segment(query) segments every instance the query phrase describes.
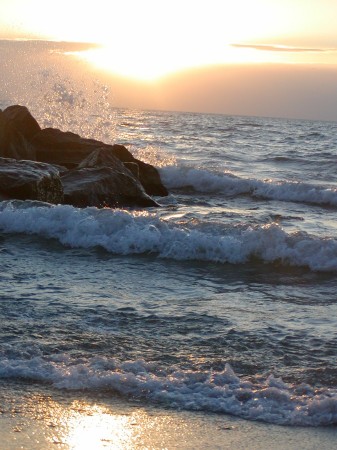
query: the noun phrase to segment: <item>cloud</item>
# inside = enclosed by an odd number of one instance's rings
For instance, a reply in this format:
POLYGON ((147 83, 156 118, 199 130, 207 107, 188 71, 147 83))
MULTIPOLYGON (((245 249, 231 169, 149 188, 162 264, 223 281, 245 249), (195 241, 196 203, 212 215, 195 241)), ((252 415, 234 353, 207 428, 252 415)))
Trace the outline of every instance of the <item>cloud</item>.
POLYGON ((230 46, 237 48, 245 48, 265 51, 286 52, 304 52, 302 53, 311 52, 321 53, 326 52, 337 51, 337 48, 316 48, 296 47, 279 45, 267 44, 240 44, 234 43, 230 46))
POLYGON ((14 50, 25 50, 27 51, 35 49, 55 51, 64 52, 78 52, 93 49, 100 48, 99 44, 86 42, 76 42, 56 41, 44 40, 40 39, 20 38, 12 39, 4 38, 0 38, 0 49, 14 50))

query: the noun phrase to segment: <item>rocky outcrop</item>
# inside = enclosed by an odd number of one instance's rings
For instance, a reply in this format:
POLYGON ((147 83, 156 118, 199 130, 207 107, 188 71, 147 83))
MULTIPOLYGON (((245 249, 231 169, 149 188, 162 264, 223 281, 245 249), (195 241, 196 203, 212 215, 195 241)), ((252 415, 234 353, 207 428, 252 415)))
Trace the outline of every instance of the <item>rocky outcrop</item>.
POLYGON ((164 185, 163 185, 161 181, 160 176, 156 168, 149 164, 145 163, 141 161, 136 160, 139 168, 139 179, 145 190, 149 195, 160 196, 167 196, 168 192, 164 185))
POLYGON ((35 160, 35 151, 33 146, 29 143, 21 132, 13 125, 12 120, 10 120, 5 112, 0 111, 0 157, 7 158, 13 158, 18 160, 23 159, 31 160, 35 160))
POLYGON ((25 106, 17 105, 13 105, 6 108, 3 112, 5 116, 9 119, 13 127, 23 135, 27 141, 30 141, 37 133, 41 131, 41 128, 36 120, 25 106))
POLYGON ((36 152, 37 160, 66 167, 70 169, 76 168, 78 164, 96 149, 105 145, 97 141, 83 138, 77 134, 70 132, 64 132, 58 129, 50 128, 45 128, 35 135, 31 142, 35 146, 36 152))
POLYGON ((53 166, 48 164, 25 160, 19 161, 14 159, 4 158, 0 158, 0 198, 5 199, 36 200, 57 204, 62 203, 64 198, 62 185, 58 170, 53 166))
POLYGON ((99 207, 144 207, 159 206, 156 202, 149 197, 144 191, 141 191, 133 178, 123 173, 118 173, 109 167, 102 167, 98 168, 89 168, 77 169, 67 172, 62 178, 62 182, 64 190, 64 202, 72 205, 78 207, 94 206, 99 207))
POLYGON ((164 186, 161 181, 160 176, 156 168, 151 165, 137 159, 122 145, 118 144, 115 144, 112 151, 115 156, 120 160, 128 167, 132 164, 137 164, 138 168, 139 179, 145 190, 149 195, 162 196, 168 196, 168 191, 164 186))
POLYGON ((139 180, 148 195, 163 196, 168 195, 168 191, 163 185, 161 181, 160 176, 156 168, 133 157, 133 155, 127 150, 125 146, 118 144, 110 145, 96 140, 83 138, 75 133, 67 132, 52 128, 46 128, 34 136, 32 143, 36 150, 36 156, 37 160, 53 164, 61 165, 71 169, 75 168, 78 164, 95 150, 100 149, 106 149, 114 156, 126 165, 137 164, 138 169, 134 168, 131 172, 139 174, 139 180))
POLYGON ((83 138, 77 134, 52 128, 42 129, 26 107, 18 105, 13 105, 0 112, 0 158, 2 157, 0 176, 0 199, 40 200, 52 203, 65 203, 80 207, 92 206, 101 207, 143 207, 160 206, 149 195, 163 196, 169 194, 162 184, 156 168, 137 159, 122 145, 117 144, 111 145, 92 139, 83 138))
POLYGON ((75 206, 120 207, 124 206, 135 207, 139 206, 141 207, 160 206, 145 193, 144 189, 138 180, 133 175, 108 149, 103 147, 94 151, 85 159, 79 164, 77 169, 69 171, 63 175, 61 179, 64 187, 65 198, 65 202, 75 206))

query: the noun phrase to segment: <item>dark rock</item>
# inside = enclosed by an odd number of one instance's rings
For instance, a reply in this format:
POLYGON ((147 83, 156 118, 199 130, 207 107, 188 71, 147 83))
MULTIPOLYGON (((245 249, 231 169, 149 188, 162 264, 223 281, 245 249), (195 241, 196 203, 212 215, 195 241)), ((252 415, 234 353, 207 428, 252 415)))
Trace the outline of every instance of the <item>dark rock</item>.
POLYGON ((74 133, 61 131, 57 129, 49 128, 42 130, 37 122, 25 106, 13 105, 0 112, 0 199, 38 200, 51 203, 63 203, 63 189, 65 202, 79 207, 94 206, 122 207, 127 206, 135 207, 160 206, 148 195, 158 195, 163 196, 168 194, 166 188, 162 185, 158 171, 152 166, 136 159, 124 146, 119 144, 109 145, 96 140, 83 138, 74 133), (33 162, 36 158, 39 162, 33 162))
POLYGON ((94 150, 102 145, 95 140, 85 139, 74 133, 70 132, 64 132, 60 130, 52 128, 47 128, 42 130, 34 136, 32 143, 36 150, 37 160, 48 163, 60 165, 70 169, 74 168, 94 150))
POLYGON ((0 157, 7 158, 13 158, 18 160, 22 159, 27 160, 35 160, 35 152, 34 148, 25 138, 22 133, 17 130, 11 121, 4 112, 0 112, 0 157))
POLYGON ((168 192, 164 185, 162 184, 161 179, 159 173, 156 168, 151 165, 139 160, 133 160, 138 163, 139 171, 139 179, 145 190, 149 195, 160 196, 167 196, 168 192))
POLYGON ((140 175, 139 172, 139 165, 137 163, 133 162, 125 162, 124 165, 138 180, 140 175))
POLYGON ((104 148, 108 150, 119 159, 121 159, 115 154, 114 147, 123 147, 128 154, 127 159, 128 157, 131 161, 133 157, 131 154, 125 147, 118 145, 109 145, 99 141, 92 139, 83 138, 77 134, 70 132, 64 132, 58 129, 48 128, 42 130, 36 135, 32 141, 37 153, 37 159, 40 161, 63 166, 69 169, 74 169, 95 150, 104 148))
POLYGON ((139 179, 147 194, 152 195, 164 196, 169 194, 160 179, 158 171, 152 166, 136 159, 124 146, 119 144, 109 145, 99 141, 91 139, 85 139, 74 133, 68 132, 63 132, 57 129, 47 128, 42 130, 34 136, 32 143, 35 147, 37 160, 54 164, 62 165, 70 169, 74 169, 91 153, 95 150, 103 148, 108 150, 123 163, 134 163, 138 165, 139 179))
POLYGON ((99 167, 95 168, 86 168, 71 170, 61 177, 65 196, 64 199, 65 203, 78 207, 96 206, 97 207, 145 207, 158 206, 158 204, 148 196, 132 176, 117 171, 110 167, 99 167))
POLYGON ((17 105, 13 105, 6 108, 3 112, 6 117, 10 120, 12 125, 29 141, 33 138, 34 135, 41 131, 41 129, 38 123, 25 106, 17 105))
POLYGON ((118 144, 114 144, 112 149, 112 153, 121 161, 124 163, 127 162, 135 162, 135 159, 131 153, 124 145, 118 144))
POLYGON ((83 160, 80 163, 77 167, 77 169, 87 168, 110 167, 119 172, 124 173, 130 176, 132 175, 131 173, 119 159, 114 156, 108 146, 102 146, 93 151, 83 160))
POLYGON ((118 144, 113 145, 111 150, 114 155, 129 167, 130 163, 135 163, 138 165, 139 179, 145 190, 147 194, 157 196, 168 196, 168 191, 164 186, 161 181, 160 176, 156 168, 151 165, 137 159, 127 150, 125 146, 118 144))
POLYGON ((63 189, 58 170, 54 167, 48 164, 25 160, 19 161, 14 159, 4 158, 0 158, 0 198, 4 199, 37 200, 56 204, 63 202, 63 189))
MULTIPOLYGON (((77 166, 77 170, 67 174, 62 178, 65 188, 66 200, 77 206, 81 206, 83 202, 79 195, 79 190, 76 186, 70 185, 76 177, 77 178, 80 170, 85 169, 98 169, 107 168, 112 169, 109 171, 87 171, 81 172, 81 176, 85 175, 86 179, 85 184, 85 189, 90 198, 90 206, 107 206, 111 207, 134 206, 159 206, 146 193, 143 187, 139 181, 125 165, 111 153, 109 146, 104 146, 95 150, 77 166), (70 190, 73 193, 70 201, 70 190)), ((78 180, 75 185, 79 185, 78 180)))

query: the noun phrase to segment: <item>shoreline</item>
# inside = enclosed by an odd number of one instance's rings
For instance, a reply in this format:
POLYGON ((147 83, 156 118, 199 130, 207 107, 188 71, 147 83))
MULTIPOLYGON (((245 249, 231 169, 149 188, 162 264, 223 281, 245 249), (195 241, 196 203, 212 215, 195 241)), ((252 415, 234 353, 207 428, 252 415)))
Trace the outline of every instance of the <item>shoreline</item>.
POLYGON ((287 450, 297 449, 313 450, 318 448, 322 450, 334 448, 337 438, 337 427, 333 426, 316 428, 279 426, 259 422, 247 421, 236 417, 220 414, 172 410, 111 397, 108 399, 106 394, 100 393, 87 395, 82 392, 57 391, 44 386, 2 382, 0 392, 0 441, 3 449, 10 450, 24 449, 29 450, 41 450, 53 448, 62 450, 79 449, 170 449, 174 448, 185 449, 239 449, 262 450, 266 449, 287 450))

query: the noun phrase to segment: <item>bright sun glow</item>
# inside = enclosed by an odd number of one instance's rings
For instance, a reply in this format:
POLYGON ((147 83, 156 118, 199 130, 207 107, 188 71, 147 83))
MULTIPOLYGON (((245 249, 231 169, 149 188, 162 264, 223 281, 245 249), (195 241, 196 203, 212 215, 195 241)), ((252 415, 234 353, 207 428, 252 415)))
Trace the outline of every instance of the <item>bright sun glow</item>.
MULTIPOLYGON (((126 22, 115 22, 109 27, 97 22, 97 28, 91 28, 86 37, 88 41, 93 40, 102 44, 101 48, 85 52, 79 55, 100 68, 120 75, 143 80, 153 80, 170 73, 191 67, 214 64, 241 62, 255 62, 262 56, 250 51, 239 50, 229 46, 233 42, 239 42, 251 39, 256 40, 273 32, 275 21, 266 22, 264 13, 268 3, 263 1, 256 5, 240 0, 234 3, 223 1, 211 1, 205 6, 195 2, 173 0, 169 5, 151 1, 133 3, 126 22), (241 14, 244 5, 245 14, 241 14)), ((278 21, 284 17, 279 11, 273 10, 278 21)), ((119 6, 119 15, 124 7, 119 6)))
POLYGON ((174 59, 170 59, 159 52, 155 59, 152 54, 142 53, 138 53, 130 59, 128 53, 121 49, 105 46, 96 49, 92 49, 74 53, 77 57, 104 71, 114 74, 132 79, 149 82, 155 81, 172 73, 180 71, 188 68, 220 64, 246 64, 269 63, 296 63, 313 64, 317 63, 328 64, 336 64, 336 51, 318 51, 307 49, 302 51, 294 50, 290 47, 280 51, 277 46, 270 46, 271 50, 267 50, 262 46, 246 45, 224 45, 220 59, 215 53, 209 52, 209 54, 197 55, 192 53, 188 55, 176 53, 174 59))
MULTIPOLYGON (((108 46, 103 46, 97 49, 92 49, 85 51, 75 53, 79 58, 83 59, 93 65, 102 70, 129 78, 147 81, 152 81, 174 70, 174 66, 171 61, 167 60, 164 58, 155 58, 148 54, 144 53, 130 54, 122 48, 115 48, 108 46)), ((179 64, 176 60, 175 63, 179 69, 179 64)))
POLYGON ((145 80, 152 80, 162 76, 185 68, 213 64, 287 61, 289 55, 290 62, 297 61, 290 53, 270 52, 231 47, 231 44, 274 44, 304 47, 314 47, 335 48, 337 40, 335 22, 337 11, 337 2, 333 0, 324 0, 313 2, 306 0, 212 0, 197 2, 193 0, 141 0, 125 0, 121 1, 99 0, 92 2, 58 0, 51 12, 49 3, 44 0, 0 0, 0 23, 10 20, 20 23, 21 28, 37 36, 59 40, 96 43, 102 45, 101 49, 91 50, 81 55, 88 61, 105 70, 124 76, 145 80))
POLYGON ((134 430, 132 426, 132 419, 128 416, 115 415, 109 414, 97 407, 87 411, 89 414, 71 418, 68 423, 69 432, 65 440, 71 450, 96 450, 108 448, 113 449, 132 448, 132 442, 134 439, 134 430))

